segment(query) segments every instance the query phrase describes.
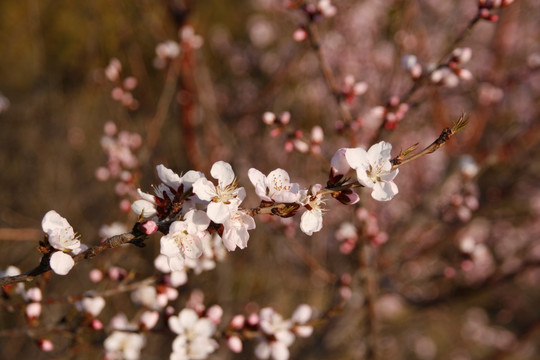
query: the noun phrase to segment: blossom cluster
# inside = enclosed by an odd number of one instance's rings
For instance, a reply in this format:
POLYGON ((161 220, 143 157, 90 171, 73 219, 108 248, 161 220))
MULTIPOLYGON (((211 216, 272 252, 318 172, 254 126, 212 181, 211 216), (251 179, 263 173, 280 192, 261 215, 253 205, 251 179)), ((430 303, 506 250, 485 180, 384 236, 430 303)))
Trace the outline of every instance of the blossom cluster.
POLYGON ((312 309, 309 305, 303 304, 297 307, 290 319, 284 319, 282 315, 270 307, 263 308, 257 313, 253 313, 248 316, 241 315, 237 315, 233 317, 229 325, 228 337, 227 342, 229 347, 233 352, 240 353, 243 348, 242 341, 243 333, 250 332, 254 332, 258 333, 257 338, 259 342, 255 349, 256 358, 263 359, 286 360, 290 357, 289 348, 293 343, 296 337, 308 337, 313 333, 313 328, 309 323, 312 316, 312 309))
MULTIPOLYGON (((108 156, 106 166, 102 166, 96 169, 95 175, 98 180, 105 181, 112 179, 117 181, 114 188, 117 195, 121 197, 128 196, 132 196, 136 192, 134 184, 136 176, 136 172, 140 164, 136 154, 142 144, 142 139, 139 134, 126 131, 119 131, 115 123, 109 121, 104 126, 104 134, 101 139, 101 146, 108 156)), ((119 203, 122 210, 129 210, 129 205, 124 202, 119 203)))
MULTIPOLYGON (((321 184, 316 184, 307 189, 303 188, 297 183, 292 182, 287 171, 277 168, 267 175, 252 167, 248 172, 248 176, 262 202, 257 209, 242 209, 241 205, 246 196, 246 190, 238 185, 238 181, 230 164, 223 161, 215 162, 210 171, 212 177, 217 180, 217 184, 207 179, 203 173, 192 170, 181 176, 162 165, 157 165, 157 172, 162 183, 154 188, 154 195, 138 190, 142 199, 135 201, 132 205, 133 212, 141 217, 169 223, 169 227, 160 229, 165 234, 160 241, 160 253, 166 257, 169 262, 165 266, 160 259, 158 266, 164 273, 171 272, 181 279, 186 277, 180 273, 189 268, 198 268, 197 261, 203 255, 210 244, 214 244, 216 238, 221 240, 224 247, 229 251, 246 248, 249 238, 249 231, 256 227, 253 215, 271 206, 271 213, 286 218, 294 215, 300 207, 305 209, 300 221, 300 228, 307 236, 320 231, 323 225, 323 216, 326 194, 331 193, 336 199, 345 204, 353 204, 359 201, 359 196, 348 187, 345 176, 351 169, 355 170, 359 184, 372 190, 371 195, 376 201, 390 201, 398 192, 397 186, 393 181, 398 173, 398 169, 394 169, 391 160, 391 143, 381 142, 374 145, 368 150, 361 148, 339 149, 332 159, 329 180, 325 189, 321 184), (339 190, 331 190, 342 185, 346 186, 339 190), (279 203, 281 207, 272 207, 279 203)), ((209 251, 210 259, 214 251, 209 251)), ((177 285, 185 280, 178 280, 177 285)))

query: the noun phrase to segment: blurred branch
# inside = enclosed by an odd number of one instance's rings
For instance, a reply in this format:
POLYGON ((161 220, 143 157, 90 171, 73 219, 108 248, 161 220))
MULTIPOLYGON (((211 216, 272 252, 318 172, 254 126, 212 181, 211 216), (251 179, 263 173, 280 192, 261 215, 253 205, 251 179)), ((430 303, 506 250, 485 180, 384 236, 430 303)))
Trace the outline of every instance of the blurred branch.
POLYGON ((506 273, 496 272, 479 284, 473 285, 461 285, 457 286, 447 293, 432 299, 414 299, 401 294, 408 303, 419 308, 425 308, 435 306, 452 301, 477 295, 485 291, 514 280, 518 276, 530 269, 535 269, 540 267, 540 260, 535 260, 531 261, 525 261, 515 271, 506 273))
POLYGON ((37 229, 28 228, 24 229, 8 228, 0 228, 0 241, 34 241, 39 240, 42 236, 42 232, 37 229))
POLYGON ((332 70, 328 62, 322 52, 320 36, 317 28, 312 19, 309 19, 307 27, 307 31, 311 46, 317 57, 321 71, 324 77, 326 83, 338 106, 340 115, 349 134, 350 147, 356 147, 357 141, 354 133, 350 128, 353 119, 349 109, 346 104, 344 97, 338 86, 332 70))
POLYGON ((375 267, 374 269, 376 263, 373 258, 375 255, 375 249, 370 246, 368 239, 360 246, 358 255, 359 259, 359 270, 361 273, 362 277, 361 281, 362 291, 365 297, 366 325, 366 344, 367 346, 365 360, 374 360, 378 358, 378 351, 377 347, 378 337, 378 328, 376 311, 375 307, 378 289, 377 284, 377 273, 375 267))

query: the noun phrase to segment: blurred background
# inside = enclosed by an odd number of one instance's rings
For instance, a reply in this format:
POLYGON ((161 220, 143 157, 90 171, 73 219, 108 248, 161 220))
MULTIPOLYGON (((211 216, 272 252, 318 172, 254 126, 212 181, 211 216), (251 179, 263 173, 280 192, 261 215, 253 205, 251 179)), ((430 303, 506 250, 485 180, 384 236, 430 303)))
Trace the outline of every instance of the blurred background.
MULTIPOLYGON (((464 111, 471 115, 470 125, 438 151, 402 167, 396 180, 400 193, 390 203, 376 203, 365 190, 358 205, 345 206, 329 198, 322 231, 308 238, 298 229, 299 215, 290 219, 256 218, 257 229, 251 232, 248 249, 233 251, 211 271, 190 275, 172 304, 177 312, 183 308, 193 288, 204 291, 206 305, 219 304, 224 308, 224 325, 234 314, 269 305, 288 317, 299 303, 311 304, 324 319, 310 338, 297 340, 291 349, 291 359, 368 359, 374 345, 380 359, 538 359, 540 355, 540 161, 540 3, 534 0, 519 0, 498 12, 499 21, 479 20, 459 44, 452 44, 478 12, 478 3, 472 0, 438 1, 333 1, 338 13, 317 22, 323 54, 344 93, 351 82, 363 82, 368 88, 346 104, 355 122, 345 131, 338 104, 321 73, 316 53, 307 40, 297 42, 292 36, 307 23, 305 14, 276 0, 229 1, 127 0, 81 2, 44 0, 40 1, 0 1, 0 271, 14 264, 24 272, 38 265, 42 216, 52 208, 65 217, 90 247, 109 234, 104 224, 129 231, 136 218, 128 209, 138 187, 151 193, 151 184, 159 184, 154 167, 161 163, 180 174, 192 169, 207 173, 216 160, 229 161, 248 194, 244 207, 256 207, 259 201, 246 175, 252 166, 266 174, 278 167, 288 171, 292 180, 304 187, 327 181, 330 159, 337 149, 352 146, 350 134, 361 147, 383 140, 393 143, 393 156, 414 144, 425 148, 464 111), (473 75, 459 78, 457 84, 427 82, 406 97, 414 82, 404 60, 413 54, 424 73, 449 59, 454 47, 471 48, 472 58, 460 65, 473 75), (263 123, 262 114, 269 111, 279 115, 290 111, 291 123, 278 132, 263 123), (383 127, 396 107, 406 98, 406 113, 396 126, 383 127), (309 138, 313 127, 320 126, 325 134, 319 152, 309 138), (338 314, 323 317, 324 312, 338 307, 338 314), (299 141, 311 149, 303 153, 299 141), (291 141, 297 148, 286 151, 291 141)), ((0 358, 101 358, 107 331, 87 331, 78 320, 73 306, 59 300, 44 305, 37 332, 24 319, 23 299, 4 296, 0 304, 0 358), (56 349, 46 354, 35 343, 36 337, 51 337, 56 349)), ((88 279, 88 271, 118 266, 130 273, 126 281, 137 281, 157 273, 152 262, 159 252, 159 237, 155 234, 144 249, 125 246, 78 265, 67 277, 52 275, 35 280, 47 300, 117 287, 118 281, 107 279, 96 285, 88 279)), ((166 359, 174 336, 163 321, 148 336, 142 359, 166 359)), ((126 292, 107 297, 107 306, 99 317, 105 325, 119 311, 131 319, 142 309, 126 292)), ((243 354, 232 354, 223 343, 212 359, 253 359, 253 345, 246 342, 243 354)))

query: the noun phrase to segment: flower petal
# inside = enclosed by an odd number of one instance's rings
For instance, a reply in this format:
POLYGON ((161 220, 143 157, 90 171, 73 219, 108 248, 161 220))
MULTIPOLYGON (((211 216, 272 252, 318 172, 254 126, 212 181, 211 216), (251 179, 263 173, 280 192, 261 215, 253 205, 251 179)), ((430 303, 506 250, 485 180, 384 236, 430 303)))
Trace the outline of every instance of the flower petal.
POLYGON ((175 172, 161 164, 156 167, 158 175, 162 182, 167 185, 176 190, 178 189, 182 182, 180 176, 175 173, 175 172))
POLYGON ((68 254, 61 251, 57 251, 52 254, 49 264, 51 268, 56 274, 60 275, 64 275, 68 274, 71 269, 75 264, 73 258, 68 254))
POLYGON ((267 201, 271 201, 270 196, 269 198, 266 194, 266 177, 263 173, 258 170, 254 168, 250 168, 248 171, 248 176, 253 185, 254 185, 256 194, 263 200, 267 201))
POLYGON ((364 149, 360 148, 354 148, 350 149, 347 149, 345 153, 345 157, 347 161, 351 168, 355 169, 359 169, 368 170, 369 168, 369 162, 367 153, 364 149))
POLYGON ((230 164, 223 161, 217 161, 212 167, 210 172, 213 177, 218 180, 218 186, 222 188, 232 183, 235 177, 234 172, 230 164))
POLYGON ((214 184, 205 178, 202 178, 198 180, 193 184, 193 191, 197 196, 199 199, 207 201, 211 201, 214 196, 216 196, 216 189, 214 184))
POLYGON ((301 218, 300 227, 302 231, 306 234, 310 236, 315 232, 321 231, 323 222, 322 213, 320 210, 316 211, 315 209, 311 211, 307 211, 302 214, 301 218))
POLYGON ((377 182, 374 186, 371 195, 375 200, 382 201, 388 201, 392 199, 397 193, 398 195, 398 190, 397 185, 393 182, 377 182))
POLYGON ((230 206, 227 205, 221 202, 215 203, 217 202, 212 202, 208 205, 207 210, 207 214, 210 219, 214 222, 220 224, 224 223, 226 220, 230 218, 230 206))

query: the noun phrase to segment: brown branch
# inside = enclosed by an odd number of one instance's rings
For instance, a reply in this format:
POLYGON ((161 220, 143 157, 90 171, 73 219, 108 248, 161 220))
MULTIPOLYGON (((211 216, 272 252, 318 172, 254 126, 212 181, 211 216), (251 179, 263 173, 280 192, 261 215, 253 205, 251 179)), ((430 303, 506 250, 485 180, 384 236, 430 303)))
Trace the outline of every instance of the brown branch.
MULTIPOLYGON (((148 236, 135 229, 130 232, 110 237, 97 246, 89 248, 85 251, 73 257, 75 264, 76 264, 83 260, 92 258, 108 249, 119 247, 122 245, 130 243, 140 247, 144 246, 144 241, 148 236)), ((38 266, 31 270, 19 275, 13 276, 9 276, 0 278, 0 286, 3 286, 23 282, 30 282, 37 276, 41 275, 51 270, 49 262, 51 256, 53 252, 51 251, 43 255, 38 266)))

